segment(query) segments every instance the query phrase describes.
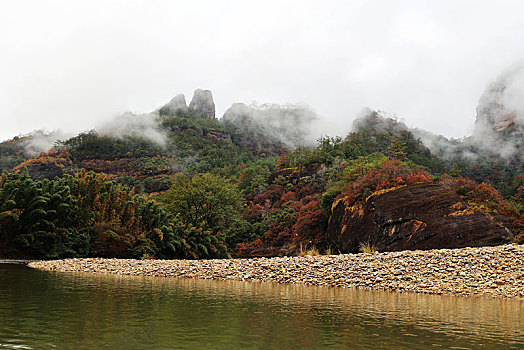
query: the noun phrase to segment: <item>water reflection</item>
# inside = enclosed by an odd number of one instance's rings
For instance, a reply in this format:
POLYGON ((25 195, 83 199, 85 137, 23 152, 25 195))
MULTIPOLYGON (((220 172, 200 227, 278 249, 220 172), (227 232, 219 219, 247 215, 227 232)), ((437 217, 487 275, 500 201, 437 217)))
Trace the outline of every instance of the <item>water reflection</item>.
POLYGON ((21 345, 33 348, 82 348, 105 347, 130 349, 135 348, 225 348, 354 348, 414 349, 432 346, 470 348, 524 348, 524 301, 391 293, 335 288, 226 281, 105 276, 101 275, 52 273, 30 270, 23 266, 0 266, 0 326, 0 348, 21 345))

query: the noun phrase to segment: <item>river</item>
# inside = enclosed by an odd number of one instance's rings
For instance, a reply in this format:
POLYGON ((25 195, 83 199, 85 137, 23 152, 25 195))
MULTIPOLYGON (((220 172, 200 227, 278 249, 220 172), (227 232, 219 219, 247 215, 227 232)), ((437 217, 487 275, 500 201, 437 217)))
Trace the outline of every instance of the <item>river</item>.
POLYGON ((22 264, 0 264, 0 349, 88 349, 97 348, 120 349, 302 349, 426 349, 431 348, 454 349, 524 349, 524 301, 398 293, 298 285, 142 277, 121 277, 74 273, 61 273, 33 270, 22 264))

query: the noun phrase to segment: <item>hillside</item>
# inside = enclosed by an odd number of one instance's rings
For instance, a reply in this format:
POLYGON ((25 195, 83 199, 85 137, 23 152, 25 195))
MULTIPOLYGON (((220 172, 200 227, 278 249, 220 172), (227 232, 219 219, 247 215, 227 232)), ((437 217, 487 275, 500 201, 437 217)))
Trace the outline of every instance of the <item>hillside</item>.
POLYGON ((523 197, 524 191, 522 160, 519 151, 504 159, 476 147, 472 140, 454 141, 409 128, 404 124, 373 111, 355 121, 353 131, 343 137, 322 137, 312 147, 309 126, 318 118, 307 106, 294 105, 232 106, 220 120, 216 120, 212 93, 206 90, 197 90, 189 106, 180 94, 156 111, 143 115, 125 114, 108 127, 55 142, 54 148, 31 157, 26 146, 43 134, 26 135, 0 144, 0 164, 5 172, 0 181, 0 256, 50 258, 68 256, 92 256, 190 258, 291 255, 318 252, 355 252, 365 246, 382 250, 448 248, 499 244, 524 240, 523 197), (420 137, 433 140, 431 150, 422 143, 420 137))

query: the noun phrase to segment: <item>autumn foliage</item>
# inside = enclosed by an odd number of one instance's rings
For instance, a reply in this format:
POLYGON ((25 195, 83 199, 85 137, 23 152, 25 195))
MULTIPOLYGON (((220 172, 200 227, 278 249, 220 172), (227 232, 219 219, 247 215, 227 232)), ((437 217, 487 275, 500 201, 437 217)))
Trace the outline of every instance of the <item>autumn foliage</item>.
MULTIPOLYGON (((361 205, 372 196, 400 187, 423 182, 435 182, 456 192, 475 210, 479 210, 508 229, 516 242, 524 242, 524 181, 521 157, 508 162, 490 160, 482 156, 448 161, 435 155, 402 123, 373 113, 356 121, 354 131, 343 137, 319 137, 317 147, 301 146, 293 148, 263 132, 265 128, 253 129, 245 123, 238 124, 200 117, 195 110, 177 111, 159 109, 158 124, 165 138, 158 144, 134 134, 121 136, 102 134, 92 131, 55 143, 53 150, 35 157, 24 151, 31 137, 23 137, 0 143, 0 170, 12 171, 0 175, 0 256, 47 258, 85 256, 152 258, 214 258, 234 256, 260 256, 298 254, 303 250, 329 251, 326 232, 335 204, 342 203, 353 209, 362 209, 361 205)), ((304 135, 291 130, 280 130, 299 139, 304 135)))
POLYGON ((454 178, 444 173, 439 179, 439 183, 454 190, 465 199, 476 209, 486 213, 496 221, 500 221, 504 218, 508 218, 514 235, 513 239, 519 242, 524 242, 524 217, 519 210, 518 203, 513 203, 504 198, 501 193, 489 184, 483 183, 478 183, 466 177, 462 177, 454 178))
POLYGON ((296 251, 300 245, 312 245, 321 244, 327 219, 320 207, 320 200, 321 194, 324 189, 324 184, 320 178, 315 177, 316 168, 309 169, 287 169, 276 173, 272 184, 265 190, 254 198, 245 211, 243 217, 251 223, 258 232, 258 238, 250 245, 243 244, 238 247, 241 253, 251 249, 259 254, 282 254, 296 251))
POLYGON ((0 224, 1 254, 7 256, 24 256, 40 258, 75 257, 91 256, 133 258, 155 257, 178 258, 196 258, 225 256, 224 249, 219 249, 206 230, 185 224, 162 209, 156 201, 146 196, 138 196, 128 189, 107 179, 106 175, 82 170, 79 174, 51 180, 33 181, 26 172, 5 174, 0 177, 0 224))
POLYGON ((377 191, 379 191, 422 182, 432 182, 429 172, 419 168, 411 167, 400 161, 395 159, 388 159, 378 169, 372 169, 354 181, 348 184, 343 195, 346 205, 350 206, 354 204, 359 200, 364 199, 377 191))

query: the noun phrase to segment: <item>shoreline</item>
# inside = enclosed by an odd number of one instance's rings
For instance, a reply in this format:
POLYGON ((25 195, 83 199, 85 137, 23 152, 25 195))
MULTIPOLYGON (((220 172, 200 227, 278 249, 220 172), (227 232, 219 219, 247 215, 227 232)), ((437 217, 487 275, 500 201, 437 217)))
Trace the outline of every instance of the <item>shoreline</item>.
POLYGON ((370 254, 366 253, 316 256, 239 259, 192 260, 145 260, 123 259, 83 258, 29 262, 28 267, 40 270, 64 272, 83 272, 120 275, 193 278, 300 284, 350 288, 354 287, 375 290, 461 296, 477 296, 513 299, 524 299, 524 245, 509 244, 500 246, 488 247, 390 252, 370 254))
POLYGON ((0 264, 27 264, 33 262, 38 261, 40 260, 30 259, 6 259, 0 258, 0 264))

